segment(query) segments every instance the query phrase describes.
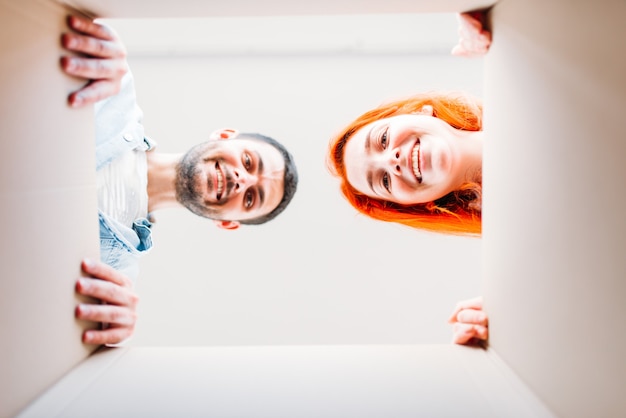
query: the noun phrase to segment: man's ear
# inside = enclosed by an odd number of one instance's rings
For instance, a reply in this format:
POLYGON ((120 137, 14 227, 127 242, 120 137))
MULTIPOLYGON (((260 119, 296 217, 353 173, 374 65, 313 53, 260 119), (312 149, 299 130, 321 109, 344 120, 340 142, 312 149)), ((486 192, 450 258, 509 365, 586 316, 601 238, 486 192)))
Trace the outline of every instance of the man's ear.
POLYGON ((433 116, 434 114, 434 113, 432 105, 425 105, 421 107, 420 114, 428 116, 433 116))
POLYGON ((234 230, 239 228, 240 224, 238 221, 230 221, 218 220, 214 220, 215 225, 221 229, 234 230))
POLYGON ((239 131, 235 129, 229 128, 221 128, 223 129, 219 129, 212 132, 209 138, 211 140, 217 140, 233 138, 239 134, 239 131))

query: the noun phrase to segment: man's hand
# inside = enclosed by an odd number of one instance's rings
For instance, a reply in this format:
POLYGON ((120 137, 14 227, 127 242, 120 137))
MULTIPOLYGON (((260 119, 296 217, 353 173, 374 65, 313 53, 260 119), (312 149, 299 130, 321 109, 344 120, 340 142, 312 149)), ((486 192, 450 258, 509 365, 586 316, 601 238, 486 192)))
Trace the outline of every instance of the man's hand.
POLYGON ((62 33, 61 44, 66 50, 78 53, 80 56, 62 56, 60 61, 62 70, 67 74, 88 80, 85 86, 69 95, 68 102, 73 108, 91 104, 118 93, 121 86, 121 79, 128 70, 126 59, 126 49, 114 30, 106 26, 76 15, 72 15, 67 18, 68 27, 74 31, 62 33))
POLYGON ((457 18, 459 22, 459 42, 451 51, 452 55, 471 57, 477 57, 486 54, 490 47, 492 38, 489 30, 485 29, 486 21, 486 17, 484 12, 470 12, 466 13, 457 14, 457 18))
POLYGON ((82 295, 98 299, 107 304, 80 304, 76 307, 75 314, 77 318, 84 320, 104 323, 108 324, 108 328, 100 330, 86 330, 83 334, 82 339, 84 343, 97 345, 104 344, 117 344, 130 337, 134 331, 136 320, 136 306, 138 302, 138 296, 132 291, 132 282, 128 277, 109 266, 101 262, 85 259, 81 265, 83 271, 92 278, 82 277, 76 282, 76 291, 82 295))
POLYGON ((476 297, 476 298, 465 300, 457 303, 456 307, 448 320, 449 324, 453 324, 453 343, 460 344, 475 344, 488 339, 488 318, 486 314, 482 309, 483 306, 482 297, 476 297))

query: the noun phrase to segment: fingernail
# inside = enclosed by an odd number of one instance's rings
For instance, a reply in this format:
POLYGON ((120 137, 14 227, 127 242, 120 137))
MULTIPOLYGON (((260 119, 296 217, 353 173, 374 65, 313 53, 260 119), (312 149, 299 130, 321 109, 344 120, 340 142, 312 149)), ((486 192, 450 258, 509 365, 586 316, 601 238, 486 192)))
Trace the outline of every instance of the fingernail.
POLYGON ((70 61, 69 57, 65 56, 62 56, 60 59, 60 64, 62 69, 63 67, 64 71, 68 71, 69 69, 69 61, 70 61))
POLYGON ((82 319, 89 314, 91 309, 88 305, 82 304, 78 304, 75 310, 75 316, 80 319, 82 319))
POLYGON ((86 290, 89 288, 89 282, 83 278, 79 278, 78 281, 79 287, 80 285, 81 290, 85 291, 86 290))
POLYGON ((75 59, 68 57, 65 61, 65 65, 66 71, 72 71, 76 70, 77 67, 75 59))
POLYGON ((68 25, 75 28, 79 25, 80 21, 75 17, 76 16, 70 15, 67 20, 68 25))
POLYGON ((67 33, 64 37, 65 44, 67 48, 75 48, 77 45, 76 39, 68 34, 67 33))
MULTIPOLYGON (((85 267, 89 268, 93 268, 95 264, 93 260, 89 258, 84 258, 83 261, 85 267)), ((82 102, 83 98, 79 95, 75 95, 75 102, 79 102, 78 103, 82 102)))
MULTIPOLYGON (((77 100, 76 96, 72 96, 68 97, 68 103, 70 107, 75 108, 80 107, 80 102, 78 101, 77 100)), ((88 268, 88 266, 83 266, 83 268, 84 270, 88 268)))
POLYGON ((92 332, 86 331, 83 335, 83 342, 88 343, 92 342, 93 339, 92 332))

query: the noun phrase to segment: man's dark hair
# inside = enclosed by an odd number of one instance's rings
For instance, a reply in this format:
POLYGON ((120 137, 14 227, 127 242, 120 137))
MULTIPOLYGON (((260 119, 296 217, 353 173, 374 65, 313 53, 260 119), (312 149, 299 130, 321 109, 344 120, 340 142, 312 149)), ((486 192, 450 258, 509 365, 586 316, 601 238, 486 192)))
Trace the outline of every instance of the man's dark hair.
POLYGON ((298 182, 298 175, 295 163, 292 156, 282 144, 270 137, 255 133, 240 133, 234 138, 239 139, 250 139, 265 142, 274 147, 280 152, 283 158, 285 167, 284 172, 284 182, 283 197, 277 206, 270 212, 255 218, 243 220, 239 220, 240 224, 253 225, 263 224, 273 219, 281 213, 288 205, 292 199, 296 191, 298 182))

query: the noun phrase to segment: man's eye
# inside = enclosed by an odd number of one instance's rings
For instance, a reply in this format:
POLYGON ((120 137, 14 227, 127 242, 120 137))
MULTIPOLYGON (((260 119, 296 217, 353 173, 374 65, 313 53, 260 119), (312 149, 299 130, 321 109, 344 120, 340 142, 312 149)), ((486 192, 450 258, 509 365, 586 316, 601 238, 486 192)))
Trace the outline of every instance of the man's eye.
POLYGON ((250 209, 252 206, 254 202, 254 194, 251 190, 247 190, 244 196, 244 205, 246 209, 250 209))
POLYGON ((251 160, 249 154, 245 153, 247 154, 244 154, 244 166, 248 172, 251 168, 251 160))
POLYGON ((388 191, 386 192, 390 192, 389 181, 389 177, 388 173, 384 173, 382 177, 382 181, 384 188, 388 191))
POLYGON ((382 149, 386 149, 387 147, 387 139, 388 141, 387 134, 387 130, 385 130, 382 135, 381 138, 381 145, 382 149))

